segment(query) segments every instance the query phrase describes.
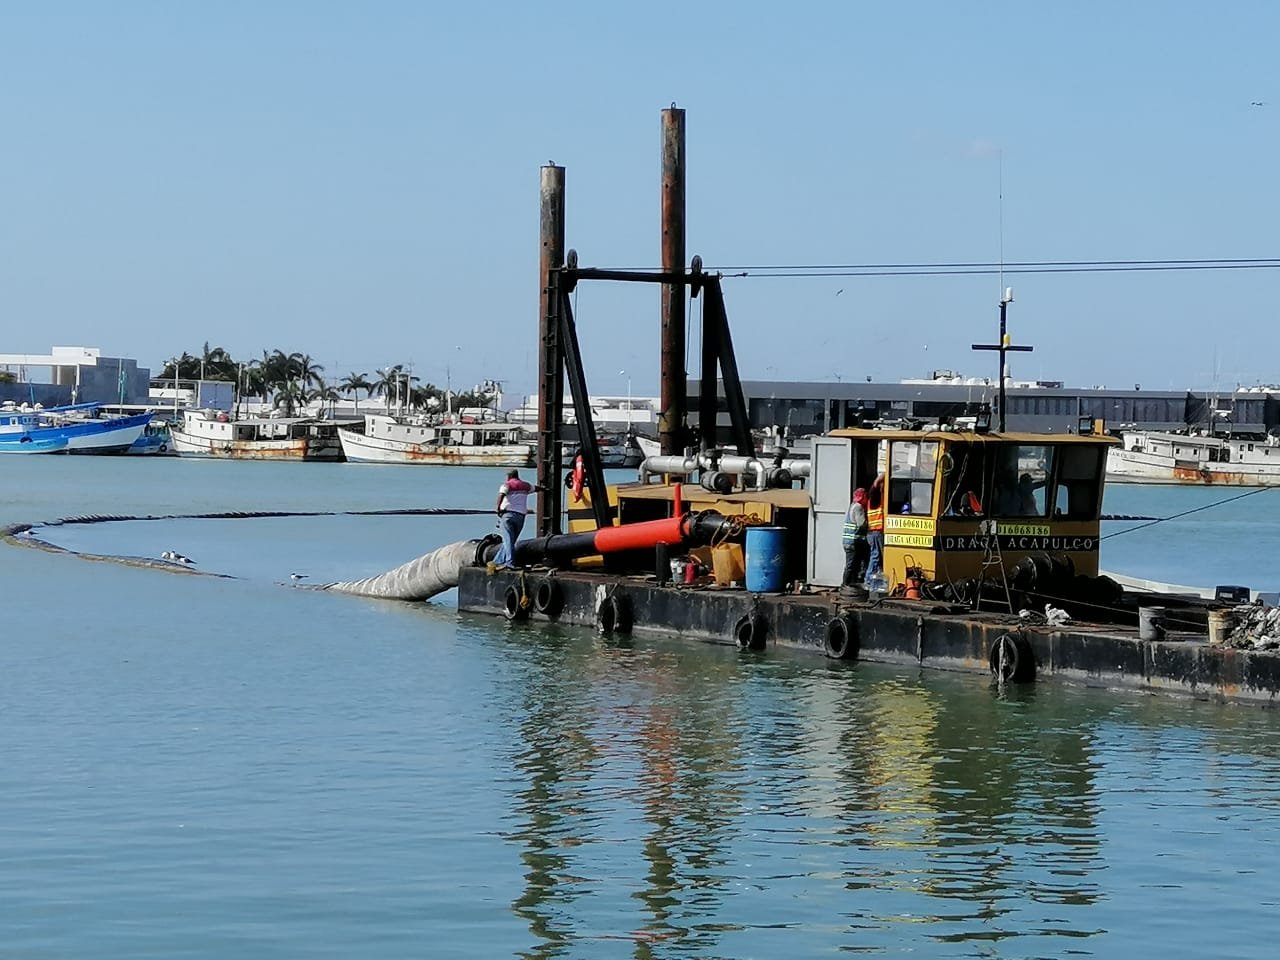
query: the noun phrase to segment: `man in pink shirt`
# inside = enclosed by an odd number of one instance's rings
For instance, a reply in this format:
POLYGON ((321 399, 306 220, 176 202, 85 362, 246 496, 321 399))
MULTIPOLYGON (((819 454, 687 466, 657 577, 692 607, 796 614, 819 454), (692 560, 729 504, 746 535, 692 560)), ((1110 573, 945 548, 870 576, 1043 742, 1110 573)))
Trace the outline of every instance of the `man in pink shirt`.
POLYGON ((508 472, 506 481, 500 486, 496 506, 499 519, 499 527, 502 539, 502 545, 493 561, 497 567, 511 566, 513 562, 514 548, 522 530, 528 510, 528 496, 536 487, 520 479, 518 470, 513 469, 508 472))

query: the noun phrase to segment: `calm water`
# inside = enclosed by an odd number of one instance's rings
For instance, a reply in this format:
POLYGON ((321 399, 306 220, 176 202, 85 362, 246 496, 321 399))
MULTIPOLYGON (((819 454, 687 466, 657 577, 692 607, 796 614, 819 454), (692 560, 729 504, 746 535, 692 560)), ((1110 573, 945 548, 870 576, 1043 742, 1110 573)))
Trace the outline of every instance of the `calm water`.
MULTIPOLYGON (((283 588, 291 571, 320 580, 378 572, 446 541, 488 531, 489 518, 338 518, 160 522, 61 528, 52 539, 79 549, 150 556, 174 548, 235 579, 180 576, 0 546, 7 615, 0 651, 0 955, 20 957, 794 957, 860 953, 929 956, 1265 957, 1280 907, 1280 713, 1047 684, 1003 698, 978 677, 835 663, 785 651, 744 659, 734 649, 652 639, 605 643, 583 630, 530 628, 456 615, 453 598, 411 607, 283 588)), ((0 465, 0 523, 80 514, 490 506, 498 477, 488 470, 7 457, 0 465)), ((1280 493, 1269 493, 1104 542, 1104 566, 1189 583, 1280 584, 1280 493)), ((1115 487, 1107 510, 1168 516, 1230 493, 1115 487)))

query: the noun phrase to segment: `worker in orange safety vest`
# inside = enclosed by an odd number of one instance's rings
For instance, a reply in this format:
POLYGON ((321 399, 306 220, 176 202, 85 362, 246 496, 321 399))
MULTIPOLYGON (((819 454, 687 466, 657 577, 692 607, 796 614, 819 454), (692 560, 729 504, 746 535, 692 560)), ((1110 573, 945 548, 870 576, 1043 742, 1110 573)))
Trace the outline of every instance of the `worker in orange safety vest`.
POLYGON ((868 520, 868 545, 869 553, 866 571, 866 578, 869 586, 872 578, 881 572, 883 568, 884 544, 884 519, 885 515, 884 492, 884 473, 879 473, 873 482, 868 492, 867 516, 868 520))

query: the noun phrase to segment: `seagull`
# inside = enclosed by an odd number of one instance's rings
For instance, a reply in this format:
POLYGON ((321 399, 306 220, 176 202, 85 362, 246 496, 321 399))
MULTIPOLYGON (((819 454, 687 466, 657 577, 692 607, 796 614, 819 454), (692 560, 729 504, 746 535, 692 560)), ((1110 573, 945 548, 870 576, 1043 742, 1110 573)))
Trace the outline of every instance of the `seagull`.
POLYGON ((840 296, 843 292, 843 288, 840 289, 835 292, 835 296, 840 296))
POLYGON ((1257 100, 1249 102, 1251 106, 1260 107, 1265 105, 1265 101, 1255 101, 1257 100))
POLYGON ((163 559, 178 563, 187 564, 194 564, 195 561, 175 551, 164 551, 161 555, 163 559))
POLYGON ((304 579, 308 577, 308 575, 299 573, 291 573, 289 577, 293 580, 297 580, 304 579))

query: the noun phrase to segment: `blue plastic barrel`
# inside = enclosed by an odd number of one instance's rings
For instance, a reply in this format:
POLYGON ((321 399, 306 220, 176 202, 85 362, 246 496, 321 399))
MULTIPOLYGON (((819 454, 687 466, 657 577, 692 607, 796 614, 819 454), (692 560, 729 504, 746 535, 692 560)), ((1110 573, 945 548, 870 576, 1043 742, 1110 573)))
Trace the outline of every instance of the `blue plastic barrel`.
POLYGON ((782 591, 784 582, 783 576, 785 563, 785 531, 783 527, 767 526, 751 526, 746 529, 745 550, 745 583, 747 591, 757 593, 774 593, 782 591))

